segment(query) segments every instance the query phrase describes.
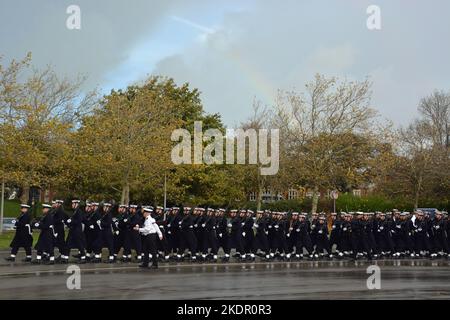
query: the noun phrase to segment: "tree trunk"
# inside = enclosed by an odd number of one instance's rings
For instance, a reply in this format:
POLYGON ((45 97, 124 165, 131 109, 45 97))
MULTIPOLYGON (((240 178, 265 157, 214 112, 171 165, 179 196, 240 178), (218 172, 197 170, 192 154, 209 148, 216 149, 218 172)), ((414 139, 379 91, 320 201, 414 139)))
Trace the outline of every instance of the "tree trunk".
POLYGON ((129 182, 127 181, 123 184, 122 189, 121 204, 128 205, 130 200, 129 197, 130 189, 129 182))
POLYGON ((20 197, 20 202, 23 204, 27 204, 29 200, 29 186, 27 185, 22 185, 22 193, 20 197))
POLYGON ((260 211, 262 206, 262 200, 263 188, 261 184, 258 185, 257 198, 257 210, 260 211))
POLYGON ((418 182, 416 188, 414 202, 414 209, 416 210, 418 208, 419 202, 420 192, 422 184, 422 176, 420 176, 418 180, 418 182))
POLYGON ((318 187, 314 187, 313 189, 312 204, 312 213, 316 213, 317 212, 319 196, 319 191, 318 187))

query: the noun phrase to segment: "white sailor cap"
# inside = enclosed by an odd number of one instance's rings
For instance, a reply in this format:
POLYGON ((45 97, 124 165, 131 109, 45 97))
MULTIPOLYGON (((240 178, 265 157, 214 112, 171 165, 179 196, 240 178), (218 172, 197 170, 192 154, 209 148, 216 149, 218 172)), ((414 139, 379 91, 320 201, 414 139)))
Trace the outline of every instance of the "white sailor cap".
POLYGON ((59 204, 63 204, 65 202, 62 200, 56 200, 55 202, 59 204))
POLYGON ((292 212, 291 216, 292 215, 293 216, 297 216, 300 214, 297 212, 292 212))
POLYGON ((319 220, 326 220, 326 217, 324 215, 320 215, 322 216, 319 216, 319 220))
POLYGON ((51 203, 52 205, 57 203, 55 202, 57 201, 52 200, 54 201, 51 201, 51 203))
POLYGON ((160 206, 157 206, 156 209, 160 210, 164 210, 164 208, 160 206))
POLYGON ((307 216, 307 214, 305 213, 301 213, 299 216, 299 217, 306 218, 307 216))
POLYGON ((405 216, 409 215, 409 212, 403 212, 399 215, 404 216, 405 216))
POLYGON ((132 208, 137 208, 138 206, 133 204, 128 207, 132 208))
POLYGON ((357 215, 362 215, 365 213, 361 211, 357 211, 356 214, 357 215))
POLYGON ((72 200, 72 203, 79 203, 82 201, 78 200, 72 200))
POLYGON ((247 213, 252 214, 255 212, 251 210, 247 210, 247 213))
POLYGON ((237 210, 236 209, 232 209, 231 211, 230 209, 230 213, 237 213, 237 210))
POLYGON ((335 212, 333 212, 329 215, 333 216, 337 216, 337 213, 335 212))
POLYGON ((180 208, 178 207, 172 207, 172 210, 180 210, 180 208))
POLYGON ((128 206, 124 204, 122 204, 118 206, 120 207, 118 208, 127 208, 128 206))
POLYGON ((48 204, 42 204, 42 208, 48 208, 48 209, 52 208, 52 206, 48 204))
POLYGON ((99 206, 99 203, 95 202, 90 205, 96 206, 99 206))
POLYGON ((149 213, 153 212, 153 209, 149 208, 144 208, 143 211, 146 212, 151 212, 149 213))
POLYGON ((21 204, 20 207, 23 208, 30 208, 30 206, 26 204, 21 204))
POLYGON ((259 210, 255 212, 258 214, 262 214, 265 212, 263 211, 259 210))
POLYGON ((108 207, 112 206, 111 203, 104 203, 103 205, 104 207, 108 207))
POLYGON ((183 207, 183 210, 185 211, 189 211, 193 208, 189 207, 183 207))

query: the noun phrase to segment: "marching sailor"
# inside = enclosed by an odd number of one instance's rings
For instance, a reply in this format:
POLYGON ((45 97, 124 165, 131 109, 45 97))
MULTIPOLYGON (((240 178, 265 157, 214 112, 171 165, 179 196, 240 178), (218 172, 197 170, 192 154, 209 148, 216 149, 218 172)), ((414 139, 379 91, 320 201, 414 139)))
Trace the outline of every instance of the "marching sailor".
POLYGON ((151 215, 153 210, 149 208, 143 208, 144 221, 144 225, 141 229, 137 226, 134 227, 134 230, 138 231, 142 236, 143 249, 144 255, 142 264, 139 265, 139 267, 148 268, 150 255, 152 259, 152 269, 158 269, 157 248, 157 236, 162 241, 163 235, 158 226, 155 220, 151 215))
POLYGON ((11 249, 10 257, 4 259, 8 261, 14 262, 18 251, 20 247, 23 247, 26 253, 26 258, 23 260, 26 262, 30 262, 32 258, 32 246, 33 240, 32 235, 31 220, 30 216, 29 211, 30 206, 22 203, 19 217, 15 220, 12 221, 15 226, 15 235, 10 245, 11 249))

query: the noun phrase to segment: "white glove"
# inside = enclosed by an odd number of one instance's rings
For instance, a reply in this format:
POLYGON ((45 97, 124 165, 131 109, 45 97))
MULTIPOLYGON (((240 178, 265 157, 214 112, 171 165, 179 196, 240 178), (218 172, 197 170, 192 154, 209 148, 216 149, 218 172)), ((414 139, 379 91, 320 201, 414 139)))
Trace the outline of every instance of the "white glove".
POLYGON ((290 234, 289 233, 285 236, 290 237, 290 234))
POLYGON ((128 220, 129 219, 126 219, 122 220, 126 223, 128 220))
POLYGON ((118 234, 121 232, 117 231, 115 233, 116 235, 120 235, 118 234))
POLYGON ((241 223, 242 226, 246 225, 245 224, 245 222, 241 223))
POLYGON ((347 228, 345 227, 344 226, 343 231, 347 231, 347 228))
POLYGON ((90 229, 94 229, 94 225, 90 225, 89 227, 90 229))
POLYGON ((280 227, 277 225, 274 226, 276 230, 277 229, 280 227))
POLYGON ((169 224, 166 226, 170 228, 171 226, 171 224, 169 224))
POLYGON ((193 229, 193 226, 191 225, 188 227, 191 229, 193 229))
POLYGON ((267 231, 265 231, 265 233, 267 236, 269 232, 267 231))
POLYGON ((198 225, 197 224, 193 224, 195 225, 193 226, 197 228, 198 225))
POLYGON ((202 225, 203 229, 206 225, 204 222, 202 225))
POLYGON ((321 230, 319 230, 318 233, 321 234, 324 232, 321 230))
POLYGON ((333 224, 332 229, 336 229, 336 226, 334 225, 333 224))
POLYGON ((254 224, 253 226, 254 228, 258 228, 258 224, 254 224))
POLYGON ((68 219, 67 222, 69 225, 71 223, 71 219, 68 219))
POLYGON ((384 230, 384 227, 382 226, 378 229, 383 230, 384 230))
POLYGON ((171 231, 168 231, 168 234, 171 234, 171 231))
POLYGON ((300 232, 300 229, 296 229, 296 232, 300 232))
POLYGON ((39 223, 35 223, 35 227, 39 227, 39 223))
POLYGON ((244 232, 242 232, 242 236, 245 237, 246 233, 244 232))
POLYGON ((16 220, 12 220, 11 222, 12 224, 16 224, 17 221, 16 220))
POLYGON ((219 237, 222 237, 222 233, 219 233, 219 237))
POLYGON ((226 226, 230 228, 232 227, 232 224, 231 223, 226 226))

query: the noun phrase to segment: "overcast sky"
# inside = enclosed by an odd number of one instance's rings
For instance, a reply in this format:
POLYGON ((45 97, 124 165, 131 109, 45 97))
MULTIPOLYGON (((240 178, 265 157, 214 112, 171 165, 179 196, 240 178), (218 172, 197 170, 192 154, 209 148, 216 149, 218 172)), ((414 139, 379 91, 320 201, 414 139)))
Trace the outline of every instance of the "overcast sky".
POLYGON ((252 102, 255 97, 270 106, 278 89, 302 89, 315 73, 361 80, 368 76, 373 82, 373 107, 379 110, 380 114, 400 125, 405 124, 417 115, 416 109, 420 99, 435 89, 450 90, 450 0, 387 0, 332 0, 291 0, 184 0, 180 1, 118 0, 37 0, 0 0, 0 53, 6 60, 23 57, 30 50, 33 54, 34 64, 39 67, 50 64, 62 75, 87 74, 86 89, 97 86, 107 93, 112 88, 122 88, 151 74, 173 77, 179 83, 188 82, 200 89, 206 111, 222 114, 225 124, 233 126, 246 119, 251 113, 252 102), (81 9, 81 30, 66 29, 66 7, 76 3, 81 9), (373 3, 381 8, 382 30, 368 31, 366 9, 373 3))

